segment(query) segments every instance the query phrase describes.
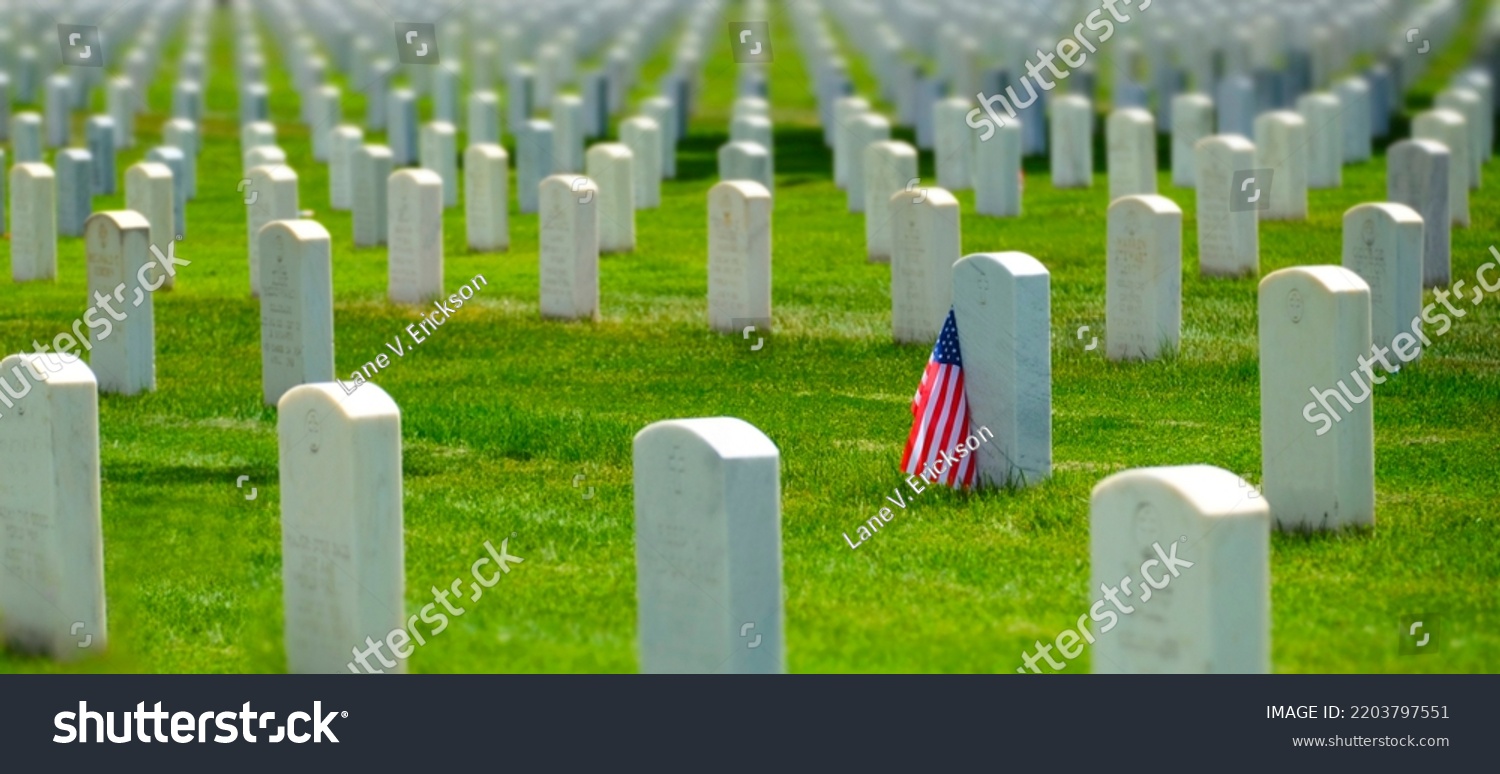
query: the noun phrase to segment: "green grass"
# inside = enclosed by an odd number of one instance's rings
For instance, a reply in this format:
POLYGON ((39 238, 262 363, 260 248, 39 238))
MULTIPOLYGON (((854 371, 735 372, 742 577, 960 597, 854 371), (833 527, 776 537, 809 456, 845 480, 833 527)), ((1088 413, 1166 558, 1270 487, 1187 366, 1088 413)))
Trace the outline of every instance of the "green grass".
MULTIPOLYGON (((709 333, 706 322, 706 191, 715 181, 714 151, 726 138, 734 71, 723 39, 708 59, 700 110, 660 209, 638 213, 638 250, 601 260, 602 320, 591 325, 538 319, 537 216, 512 214, 510 252, 473 255, 465 246, 461 206, 445 215, 446 287, 483 273, 490 283, 429 340, 394 361, 377 379, 402 409, 407 614, 413 614, 503 537, 525 562, 410 659, 411 672, 630 672, 637 667, 630 439, 651 421, 730 414, 760 427, 781 449, 787 660, 792 671, 1012 672, 1031 643, 1067 629, 1089 607, 1088 496, 1104 475, 1129 467, 1207 462, 1260 479, 1256 279, 1208 280, 1197 275, 1194 197, 1160 174, 1161 191, 1184 208, 1183 336, 1178 357, 1154 363, 1113 364, 1074 337, 1080 325, 1103 337, 1106 187, 1101 176, 1090 191, 1054 191, 1041 159, 1028 160, 1024 218, 992 219, 972 214, 972 192, 961 192, 964 251, 1027 251, 1052 271, 1054 476, 1043 485, 1020 492, 926 492, 874 539, 852 552, 841 535, 873 515, 903 478, 897 464, 910 422, 909 403, 929 348, 891 344, 887 267, 864 262, 863 216, 847 213, 820 136, 806 76, 784 17, 776 19, 773 74, 778 176, 773 228, 775 337, 767 351, 748 355, 739 339, 709 333)), ((177 290, 156 297, 158 391, 139 397, 100 396, 104 537, 111 651, 72 666, 0 653, 0 671, 274 672, 283 670, 276 411, 261 404, 258 303, 248 295, 245 223, 227 17, 221 11, 212 52, 198 199, 190 203, 177 290), (259 490, 254 502, 234 482, 242 474, 259 490)), ((1272 536, 1272 661, 1276 672, 1500 671, 1500 550, 1494 416, 1500 401, 1500 300, 1472 308, 1411 369, 1376 389, 1377 528, 1363 532, 1272 536), (1397 656, 1397 617, 1409 611, 1443 614, 1441 651, 1420 659, 1397 656)), ((385 301, 386 249, 353 249, 349 214, 328 209, 326 168, 314 162, 286 72, 269 36, 267 54, 279 138, 300 178, 301 204, 333 234, 337 366, 347 376, 420 314, 385 301)), ((1261 274, 1288 266, 1340 262, 1341 215, 1351 205, 1385 198, 1384 159, 1345 168, 1342 189, 1312 192, 1310 220, 1261 226, 1261 274)), ((61 239, 56 283, 0 283, 0 348, 13 353, 65 330, 86 307, 83 241, 61 239)), ((1495 237, 1497 165, 1473 200, 1474 227, 1454 230, 1453 278, 1471 278, 1495 237)), ((157 142, 178 49, 170 48, 122 170, 157 142)), ((1424 105, 1463 58, 1462 49, 1438 59, 1408 106, 1424 105)), ((345 116, 363 120, 355 84, 345 84, 345 116)), ((642 77, 651 84, 669 60, 655 56, 642 77)), ((120 195, 95 199, 98 210, 123 207, 120 195)), ((1087 654, 1068 669, 1087 671, 1087 654)))

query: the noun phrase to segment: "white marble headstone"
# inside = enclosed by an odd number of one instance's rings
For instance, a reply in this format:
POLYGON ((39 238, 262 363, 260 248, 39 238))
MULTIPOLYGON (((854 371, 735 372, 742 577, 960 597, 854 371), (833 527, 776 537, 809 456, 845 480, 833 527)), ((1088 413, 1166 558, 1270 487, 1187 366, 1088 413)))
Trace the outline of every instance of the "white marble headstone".
POLYGON ((753 319, 766 326, 771 317, 771 195, 764 187, 752 181, 732 180, 719 183, 710 189, 708 197, 709 225, 708 268, 708 316, 711 329, 725 333, 738 333, 735 321, 753 319))
MULTIPOLYGON (((864 112, 854 117, 846 138, 848 155, 846 188, 848 211, 853 212, 864 212, 866 204, 865 186, 867 181, 866 170, 867 157, 865 152, 872 143, 890 141, 891 129, 889 120, 874 112, 864 112)), ((877 200, 882 203, 888 200, 889 193, 897 189, 893 188, 877 200)), ((904 187, 905 179, 899 184, 904 187)), ((877 164, 885 159, 877 159, 877 164)), ((882 206, 877 211, 884 211, 882 206)))
POLYGON ((353 208, 353 177, 354 153, 363 143, 363 131, 357 126, 344 125, 334 128, 330 134, 330 140, 328 172, 330 207, 335 210, 348 211, 353 208))
POLYGON ((1111 475, 1094 487, 1090 503, 1091 589, 1111 589, 1115 603, 1106 603, 1085 636, 1093 643, 1090 655, 1094 674, 1152 674, 1175 673, 1262 674, 1270 672, 1270 514, 1266 499, 1235 474, 1207 464, 1133 469, 1111 475))
MULTIPOLYGON (((174 242, 177 234, 175 219, 175 197, 171 170, 165 165, 149 161, 136 163, 127 169, 125 179, 125 205, 127 209, 142 214, 150 225, 149 243, 164 254, 174 242)), ((153 268, 149 275, 162 282, 161 288, 170 289, 175 286, 175 276, 158 268, 153 268)))
POLYGON ((1106 316, 1106 354, 1110 360, 1157 359, 1164 351, 1177 349, 1181 331, 1181 245, 1182 213, 1175 203, 1157 194, 1120 197, 1108 208, 1106 316))
POLYGON ((1179 94, 1172 98, 1172 123, 1171 168, 1173 185, 1181 187, 1196 187, 1196 157, 1195 148, 1199 141, 1214 134, 1215 109, 1212 100, 1204 94, 1179 94))
POLYGON ((1051 120, 1050 167, 1054 188, 1086 188, 1092 186, 1093 154, 1092 130, 1093 124, 1093 105, 1087 98, 1079 95, 1063 95, 1053 101, 1051 120))
POLYGON ((1256 164, 1256 148, 1248 139, 1238 135, 1215 135, 1200 140, 1193 151, 1196 194, 1196 209, 1200 272, 1206 276, 1240 276, 1257 274, 1259 269, 1258 242, 1258 210, 1245 204, 1241 191, 1235 190, 1235 173, 1253 170, 1256 164))
POLYGON ((1307 162, 1307 186, 1313 189, 1339 188, 1342 183, 1341 169, 1344 160, 1342 123, 1345 119, 1343 108, 1337 96, 1327 93, 1309 93, 1297 98, 1297 110, 1303 119, 1307 128, 1306 156, 1307 162))
POLYGON ((1272 179, 1269 185, 1259 186, 1259 196, 1270 196, 1269 208, 1259 211, 1263 220, 1306 220, 1308 211, 1308 157, 1309 131, 1308 124, 1299 113, 1288 111, 1271 111, 1259 115, 1255 120, 1254 141, 1257 153, 1256 168, 1271 169, 1272 179))
POLYGON ((895 342, 930 345, 936 341, 952 304, 953 265, 961 256, 960 217, 959 204, 950 192, 935 188, 904 189, 893 194, 889 202, 892 240, 891 287, 893 335, 895 342))
POLYGON ((1407 205, 1392 203, 1368 203, 1355 206, 1344 214, 1343 225, 1342 266, 1359 275, 1370 288, 1372 344, 1390 349, 1397 335, 1421 327, 1424 226, 1422 217, 1407 205))
POLYGON ((1390 201, 1403 204, 1418 212, 1423 222, 1424 244, 1422 255, 1422 284, 1427 287, 1444 287, 1450 282, 1451 222, 1449 211, 1449 180, 1451 156, 1446 146, 1438 141, 1417 139, 1396 142, 1387 149, 1387 196, 1390 201))
POLYGON ((1271 273, 1260 282, 1259 319, 1262 485, 1276 527, 1285 530, 1327 530, 1350 526, 1373 526, 1375 513, 1372 386, 1360 368, 1359 357, 1371 357, 1370 289, 1356 273, 1338 266, 1297 266, 1271 273))
POLYGON ((388 235, 386 219, 388 206, 387 199, 387 181, 392 172, 393 164, 392 154, 386 145, 360 145, 354 152, 351 171, 353 239, 356 247, 376 246, 385 243, 388 235))
POLYGON ((1110 199, 1139 194, 1155 194, 1157 190, 1156 171, 1156 137, 1154 117, 1145 108, 1122 108, 1111 112, 1106 123, 1107 166, 1110 199))
POLYGON ((662 172, 661 168, 662 150, 661 128, 655 120, 642 116, 634 116, 620 122, 619 130, 620 140, 630 151, 634 160, 633 177, 635 192, 635 208, 640 209, 654 209, 660 206, 662 172))
POLYGON ((391 301, 398 303, 419 304, 441 297, 444 259, 443 240, 443 182, 436 172, 425 169, 401 169, 390 175, 387 185, 388 209, 388 295, 391 301))
POLYGON ((972 188, 971 176, 974 165, 976 134, 965 119, 974 106, 971 100, 965 97, 953 97, 938 101, 934 106, 934 165, 938 186, 950 191, 972 188))
POLYGON ((465 219, 467 242, 471 250, 483 252, 507 250, 509 246, 509 178, 508 156, 502 146, 491 144, 473 144, 468 147, 464 155, 465 219))
POLYGON ((257 237, 260 247, 260 308, 263 397, 267 405, 275 406, 287 391, 298 385, 332 381, 334 377, 333 301, 330 235, 323 226, 312 220, 275 220, 262 228, 257 237))
POLYGON ((1470 141, 1466 119, 1456 111, 1445 109, 1436 109, 1417 114, 1412 121, 1411 130, 1412 139, 1432 140, 1443 144, 1449 150, 1449 210, 1453 225, 1467 227, 1470 223, 1469 192, 1469 182, 1471 174, 1470 141))
MULTIPOLYGON (((400 412, 392 398, 375 384, 365 382, 350 394, 335 382, 298 385, 285 393, 278 404, 280 510, 285 648, 289 673, 343 673, 351 669, 352 654, 365 648, 368 640, 386 640, 391 632, 405 628, 403 528, 403 490, 400 412)), ((404 658, 391 671, 404 672, 404 658)))
POLYGON ((889 264, 891 255, 891 218, 890 199, 893 194, 904 189, 912 181, 918 179, 918 156, 915 148, 903 141, 880 141, 871 143, 866 147, 863 165, 865 173, 864 191, 865 195, 864 206, 868 261, 889 264))
POLYGON ((84 223, 92 212, 93 166, 92 156, 87 150, 76 148, 66 148, 58 150, 55 156, 56 171, 57 228, 59 236, 82 237, 84 223))
POLYGON ((260 273, 261 259, 260 255, 261 241, 258 236, 265 225, 275 220, 291 220, 300 218, 298 190, 298 177, 292 169, 284 165, 257 166, 248 173, 249 185, 245 190, 247 213, 247 232, 250 284, 252 296, 258 296, 261 288, 260 273))
POLYGON ((953 266, 953 305, 964 367, 964 389, 973 433, 987 427, 995 438, 976 449, 976 479, 981 485, 1002 487, 1035 485, 1051 474, 1051 387, 1050 274, 1040 262, 1023 252, 970 254, 953 266))
POLYGON ((598 191, 599 249, 603 252, 628 252, 634 250, 636 241, 635 216, 635 161, 628 147, 620 143, 599 143, 590 147, 586 155, 587 178, 592 180, 598 191))
POLYGON ((776 446, 762 432, 739 418, 720 417, 659 421, 637 433, 633 447, 638 630, 642 673, 779 673, 785 671, 781 554, 780 459, 776 446))
POLYGON ((70 660, 105 650, 108 642, 101 514, 99 432, 97 383, 87 364, 76 358, 39 354, 15 354, 0 360, 0 379, 6 386, 0 424, 0 638, 14 651, 41 653, 58 660, 70 660))
POLYGON ((540 308, 543 318, 598 320, 599 312, 600 192, 593 180, 576 174, 552 175, 540 184, 541 210, 539 214, 540 270, 540 308))
POLYGON ((123 319, 112 319, 113 315, 97 314, 95 321, 105 321, 106 325, 90 327, 90 362, 100 392, 129 395, 155 390, 154 290, 160 288, 164 267, 153 280, 147 267, 154 259, 151 251, 150 224, 144 216, 132 210, 102 211, 89 217, 84 230, 89 298, 111 297, 122 284, 125 288, 124 299, 118 302, 123 319))
POLYGON ((445 121, 435 121, 422 125, 420 133, 419 150, 420 166, 438 174, 443 183, 443 204, 445 208, 456 207, 458 202, 458 184, 456 131, 453 125, 445 121))
POLYGON ((25 162, 12 165, 9 175, 9 190, 11 209, 11 264, 13 281, 55 280, 57 272, 57 212, 56 208, 57 182, 53 170, 40 162, 25 162))

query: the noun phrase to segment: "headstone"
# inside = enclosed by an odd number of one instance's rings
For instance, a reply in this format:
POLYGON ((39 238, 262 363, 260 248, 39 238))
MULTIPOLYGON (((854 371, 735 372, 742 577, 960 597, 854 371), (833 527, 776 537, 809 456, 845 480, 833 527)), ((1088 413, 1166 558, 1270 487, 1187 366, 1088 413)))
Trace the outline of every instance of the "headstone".
POLYGON ((443 207, 450 208, 458 205, 458 184, 456 131, 452 124, 442 121, 434 121, 423 125, 421 129, 420 148, 420 167, 435 172, 443 181, 443 207))
POLYGON ((351 167, 352 199, 352 217, 355 247, 366 247, 384 244, 387 238, 387 182, 393 168, 391 153, 388 147, 381 145, 360 145, 354 151, 351 167))
POLYGON ((1151 194, 1122 197, 1113 201, 1108 210, 1106 316, 1106 356, 1112 360, 1153 360, 1178 347, 1181 329, 1181 243, 1182 213, 1176 204, 1162 196, 1151 194))
POLYGON ((635 205, 637 209, 655 209, 661 205, 661 156, 663 145, 660 135, 661 129, 654 119, 641 116, 636 116, 621 121, 619 129, 620 141, 629 149, 634 160, 633 175, 635 191, 635 205))
POLYGON ((539 186, 543 178, 553 173, 553 126, 549 121, 534 119, 525 122, 517 132, 517 187, 520 213, 537 213, 539 186))
POLYGON ((1021 165, 1023 130, 1017 121, 1010 120, 996 127, 992 136, 987 138, 981 133, 976 142, 976 169, 974 177, 975 211, 980 214, 1001 217, 1017 217, 1021 215, 1023 186, 1021 165))
POLYGON ((467 141, 470 146, 477 144, 499 144, 501 139, 499 98, 493 91, 476 91, 469 95, 467 107, 467 141))
MULTIPOLYGON (((530 65, 518 65, 512 68, 508 76, 506 96, 509 113, 509 125, 517 130, 532 119, 535 91, 535 75, 530 65)), ((550 143, 552 138, 548 135, 549 145, 548 157, 550 162, 550 143)))
POLYGON ((116 146, 119 150, 134 147, 135 93, 131 79, 121 76, 109 79, 107 91, 107 111, 114 122, 116 146))
POLYGON ((369 131, 376 132, 383 130, 389 132, 389 118, 391 114, 391 91, 390 87, 394 66, 389 60, 382 59, 372 64, 369 82, 365 86, 366 117, 365 126, 369 131))
MULTIPOLYGON (((394 632, 405 632, 400 409, 378 385, 363 383, 350 394, 337 383, 304 384, 285 392, 278 405, 281 547, 285 646, 288 673, 335 673, 358 670, 349 659, 376 639, 390 639, 391 650, 400 655, 394 632)), ((405 671, 402 659, 390 671, 405 671)))
POLYGON ((576 173, 584 169, 583 107, 581 98, 574 94, 559 94, 553 100, 551 110, 553 129, 553 173, 576 173))
POLYGON ((774 132, 770 119, 763 116, 750 115, 734 118, 731 124, 730 141, 735 142, 750 142, 758 145, 766 150, 770 174, 774 177, 774 157, 775 153, 773 142, 774 132))
POLYGON ((1093 114, 1092 103, 1078 95, 1063 95, 1054 100, 1051 119, 1051 147, 1050 166, 1054 188, 1086 188, 1092 185, 1093 149, 1092 136, 1093 114))
POLYGON ((1109 476, 1093 489, 1090 504, 1091 588, 1104 589, 1119 606, 1121 616, 1105 605, 1108 615, 1093 619, 1107 622, 1086 637, 1093 643, 1092 671, 1097 674, 1264 674, 1270 672, 1270 509, 1265 499, 1235 474, 1209 464, 1131 469, 1109 476))
POLYGON ((1343 162, 1348 163, 1368 161, 1372 154, 1372 114, 1370 89, 1363 77, 1351 76, 1338 82, 1335 87, 1335 93, 1343 110, 1341 114, 1343 162))
POLYGON ((87 364, 76 358, 39 354, 15 354, 0 360, 0 381, 10 397, 0 397, 6 408, 0 431, 0 549, 0 611, 0 638, 12 651, 40 653, 60 661, 105 651, 108 641, 101 516, 98 401, 96 381, 87 364), (18 382, 16 392, 9 389, 12 380, 18 382))
POLYGON ((1244 202, 1245 195, 1235 187, 1236 173, 1247 173, 1256 167, 1256 148, 1248 139, 1238 135, 1215 135, 1200 140, 1195 147, 1196 208, 1200 272, 1206 276, 1234 276, 1255 275, 1259 271, 1258 248, 1258 209, 1244 202))
POLYGON ((404 169, 390 175, 387 186, 388 206, 388 293, 390 300, 397 303, 420 304, 441 297, 444 261, 442 212, 443 206, 442 180, 436 173, 425 169, 404 169))
POLYGON ((898 343, 930 344, 936 341, 952 304, 953 266, 961 255, 959 202, 950 193, 940 188, 907 189, 895 193, 889 201, 892 240, 891 287, 893 338, 898 343))
POLYGON ((196 198, 198 139, 197 126, 187 119, 170 119, 163 124, 162 129, 164 146, 174 147, 181 151, 183 158, 184 195, 186 199, 196 198))
POLYGON ((676 176, 676 147, 677 143, 676 126, 676 112, 673 102, 666 96, 656 96, 641 102, 641 113, 657 122, 661 130, 662 149, 661 154, 663 173, 664 178, 673 180, 676 176))
POLYGON ((774 193, 771 175, 769 154, 765 148, 756 143, 744 141, 729 142, 718 149, 718 167, 720 181, 737 180, 754 180, 774 193))
POLYGON ((1433 140, 1446 146, 1449 152, 1448 178, 1449 192, 1449 212, 1453 225, 1467 227, 1470 223, 1468 183, 1471 165, 1469 149, 1469 137, 1465 119, 1455 111, 1444 109, 1437 109, 1419 113, 1412 121, 1412 139, 1433 140))
POLYGON ((967 124, 966 117, 974 106, 968 98, 955 97, 941 100, 934 105, 934 165, 939 186, 950 191, 968 189, 972 187, 970 176, 974 165, 976 133, 967 124))
POLYGON ((431 91, 433 99, 433 120, 454 124, 458 121, 459 76, 449 63, 440 62, 430 70, 432 77, 431 91))
POLYGON ((313 156, 316 161, 327 162, 330 150, 329 134, 332 130, 343 123, 343 116, 341 104, 341 90, 335 85, 322 85, 313 90, 309 95, 310 106, 308 119, 309 131, 312 142, 313 156))
POLYGON ((391 151, 393 166, 404 167, 414 163, 417 151, 417 117, 415 93, 405 87, 391 90, 387 102, 387 144, 391 151))
POLYGON ((641 672, 647 673, 779 673, 785 671, 781 551, 780 459, 778 449, 762 432, 739 418, 720 417, 660 421, 637 433, 633 447, 636 540, 637 606, 641 672), (757 647, 747 647, 746 631, 753 631, 757 647))
POLYGON ((58 151, 56 155, 57 203, 58 211, 57 222, 59 236, 79 237, 83 235, 84 222, 92 212, 93 160, 87 149, 69 148, 58 151))
POLYGON ((465 219, 467 240, 470 250, 485 252, 506 250, 509 246, 508 205, 509 171, 507 154, 501 146, 488 144, 469 145, 464 157, 465 219))
MULTIPOLYGON (((1408 206, 1394 203, 1368 203, 1355 206, 1344 213, 1342 265, 1360 276, 1370 288, 1372 342, 1376 347, 1391 348, 1397 335, 1410 331, 1422 315, 1424 223, 1420 215, 1408 206)), ((1416 346, 1420 358, 1420 342, 1416 346)))
POLYGON ((265 225, 277 220, 294 220, 300 217, 298 198, 298 177, 292 169, 284 165, 270 165, 253 168, 249 173, 250 184, 246 191, 250 275, 251 293, 256 296, 260 295, 262 285, 261 278, 262 257, 260 253, 262 242, 259 236, 265 225))
POLYGON ((241 124, 269 120, 269 88, 263 83, 254 82, 243 85, 240 91, 239 114, 241 124))
POLYGON ((738 333, 746 320, 755 320, 761 327, 769 327, 771 317, 771 194, 763 186, 752 181, 730 180, 716 184, 709 192, 708 311, 710 328, 721 333, 738 333))
POLYGON ((1156 136, 1154 120, 1151 113, 1143 108, 1125 108, 1112 111, 1107 120, 1107 163, 1110 199, 1128 195, 1156 193, 1156 136))
POLYGON ((363 143, 363 133, 360 127, 345 125, 334 128, 330 134, 329 165, 328 171, 330 206, 333 210, 348 211, 353 207, 353 177, 354 153, 363 143))
POLYGON ((1171 167, 1173 186, 1193 188, 1196 184, 1195 164, 1196 158, 1195 148, 1199 141, 1214 134, 1214 104, 1207 96, 1200 94, 1179 94, 1172 98, 1172 126, 1171 167))
POLYGON ((834 169, 834 179, 837 186, 843 189, 847 185, 850 154, 848 147, 852 143, 850 134, 853 129, 853 118, 870 110, 870 103, 862 97, 847 96, 836 99, 833 108, 834 126, 832 130, 834 137, 833 149, 834 169))
MULTIPOLYGON (((109 327, 98 330, 90 326, 90 361, 100 392, 128 395, 155 390, 154 292, 161 283, 159 273, 155 285, 146 280, 153 257, 150 240, 150 224, 142 214, 131 210, 101 211, 89 217, 84 232, 87 261, 87 286, 90 299, 111 297, 122 284, 126 289, 125 301, 121 302, 121 318, 109 320, 109 327)), ((107 315, 99 315, 95 321, 105 320, 107 315)))
POLYGON ((1260 211, 1260 218, 1267 220, 1306 220, 1308 211, 1308 125, 1300 114, 1289 111, 1269 111, 1255 118, 1254 142, 1257 154, 1256 167, 1270 170, 1272 180, 1256 189, 1257 195, 1270 197, 1269 206, 1260 211))
MULTIPOLYGON (((1462 72, 1455 78, 1455 85, 1471 90, 1479 97, 1481 105, 1480 117, 1474 119, 1480 130, 1479 150, 1481 162, 1486 163, 1493 157, 1494 135, 1494 124, 1493 117, 1498 113, 1495 95, 1494 82, 1490 74, 1482 69, 1477 68, 1462 72)), ((1500 53, 1500 46, 1496 46, 1496 51, 1500 53)))
POLYGON ((1449 177, 1451 156, 1446 145, 1438 141, 1415 139, 1395 143, 1387 149, 1387 197, 1389 201, 1406 205, 1418 213, 1423 221, 1422 281, 1423 287, 1444 287, 1450 283, 1451 241, 1451 218, 1449 212, 1449 177))
MULTIPOLYGON (((872 143, 888 141, 891 135, 890 123, 885 117, 874 113, 866 112, 855 117, 847 138, 849 157, 847 163, 847 204, 849 212, 864 212, 866 203, 865 187, 866 183, 866 150, 872 143)), ((877 201, 877 210, 883 218, 885 212, 884 205, 893 189, 877 201)), ((907 181, 903 179, 897 187, 904 186, 907 181)))
POLYGON ((588 177, 567 174, 549 176, 540 185, 541 209, 539 220, 540 264, 540 311, 544 318, 597 320, 599 316, 599 293, 598 266, 600 250, 600 189, 588 177))
MULTIPOLYGON (((170 250, 177 236, 175 216, 175 196, 171 169, 162 164, 151 162, 138 162, 127 169, 125 179, 125 208, 143 215, 149 224, 149 243, 164 254, 170 250)), ((174 273, 165 272, 162 267, 152 269, 151 275, 167 289, 173 288, 175 284, 174 273)))
MULTIPOLYGON (((258 121, 245 124, 241 128, 240 133, 241 153, 244 160, 245 168, 249 169, 249 153, 256 148, 263 147, 276 147, 277 138, 276 130, 274 124, 264 121, 258 121)), ((284 159, 275 163, 285 163, 284 159)))
POLYGON ((26 111, 13 114, 11 121, 11 141, 15 164, 41 162, 43 158, 42 151, 42 117, 33 112, 26 111))
POLYGON ((1370 289, 1358 275, 1342 266, 1299 266, 1274 272, 1261 280, 1259 292, 1259 327, 1262 473, 1262 488, 1278 530, 1331 530, 1349 526, 1373 526, 1375 506, 1372 389, 1360 367, 1359 359, 1371 355, 1370 289))
POLYGON ((330 236, 324 227, 312 220, 290 219, 270 222, 256 235, 261 263, 260 278, 261 350, 263 397, 266 404, 276 406, 285 393, 298 385, 332 381, 334 377, 333 302, 330 236))
POLYGON ((92 192, 97 195, 113 195, 116 190, 116 169, 115 130, 111 117, 95 115, 89 118, 86 125, 86 134, 88 150, 92 159, 92 192))
POLYGON ((179 81, 173 86, 172 109, 172 117, 177 118, 185 118, 195 123, 202 121, 202 93, 200 85, 194 81, 179 81))
POLYGON ((1051 473, 1051 401, 1050 276, 1043 264, 1024 252, 974 253, 958 261, 953 268, 953 306, 963 362, 964 386, 971 429, 988 428, 996 437, 976 450, 976 479, 982 486, 1015 487, 1035 485, 1051 473))
POLYGON ((179 148, 171 146, 157 146, 148 151, 145 160, 165 165, 172 171, 174 223, 178 236, 186 235, 185 220, 185 204, 187 196, 186 175, 186 157, 179 148))
POLYGON ((1314 189, 1339 188, 1342 182, 1341 171, 1343 160, 1343 146, 1342 109, 1338 97, 1325 93, 1303 94, 1297 101, 1297 111, 1302 117, 1307 128, 1306 154, 1307 186, 1314 189))
POLYGON ((45 124, 48 147, 60 148, 68 145, 71 132, 71 106, 73 82, 69 76, 63 73, 57 73, 47 78, 45 87, 46 91, 45 104, 45 124))
POLYGON ((598 191, 599 249, 603 252, 628 252, 634 250, 636 240, 635 219, 634 160, 628 147, 619 143, 598 143, 588 149, 586 161, 587 179, 592 181, 598 191))
POLYGON ((918 158, 916 149, 907 143, 899 141, 877 141, 866 146, 864 163, 865 179, 864 187, 865 201, 864 209, 866 226, 867 256, 870 262, 889 263, 891 256, 891 237, 892 233, 890 200, 893 194, 904 189, 912 181, 918 179, 918 158))
POLYGON ((1257 104, 1254 84, 1248 75, 1236 74, 1227 77, 1220 82, 1215 101, 1217 112, 1218 132, 1222 134, 1237 134, 1247 137, 1253 136, 1257 104))
POLYGON ((13 281, 55 280, 57 271, 56 246, 57 237, 56 178, 52 169, 44 164, 34 162, 16 163, 10 168, 11 240, 11 264, 13 281))
POLYGON ((1447 88, 1437 94, 1434 104, 1436 108, 1450 110, 1461 115, 1464 119, 1467 132, 1469 163, 1467 171, 1467 182, 1469 189, 1475 190, 1481 187, 1482 179, 1482 168, 1486 158, 1486 151, 1484 127, 1487 123, 1493 127, 1494 117, 1487 109, 1478 93, 1469 88, 1447 88))

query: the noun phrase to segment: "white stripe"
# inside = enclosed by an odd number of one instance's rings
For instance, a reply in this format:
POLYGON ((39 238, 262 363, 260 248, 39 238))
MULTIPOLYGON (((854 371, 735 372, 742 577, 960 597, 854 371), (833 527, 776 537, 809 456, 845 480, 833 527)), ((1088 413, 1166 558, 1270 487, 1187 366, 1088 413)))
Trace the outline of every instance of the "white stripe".
POLYGON ((931 462, 932 425, 930 423, 935 403, 933 394, 938 392, 948 380, 949 369, 940 366, 935 377, 933 388, 929 393, 924 409, 924 414, 919 425, 918 443, 914 448, 913 460, 921 467, 931 462))

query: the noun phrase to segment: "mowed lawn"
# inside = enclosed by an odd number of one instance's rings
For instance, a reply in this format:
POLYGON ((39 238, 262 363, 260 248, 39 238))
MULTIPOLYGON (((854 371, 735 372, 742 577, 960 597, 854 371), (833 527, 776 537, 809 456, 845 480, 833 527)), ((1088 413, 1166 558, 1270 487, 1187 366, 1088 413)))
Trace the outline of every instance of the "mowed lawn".
MULTIPOLYGON (((773 228, 775 336, 761 352, 706 328, 706 190, 716 182, 714 152, 726 138, 735 71, 724 39, 708 57, 701 105, 659 209, 637 214, 638 250, 601 259, 602 321, 595 323, 542 322, 538 310, 537 216, 512 213, 510 251, 478 255, 466 249, 461 206, 445 214, 445 286, 451 291, 481 273, 489 283, 427 342, 406 348, 375 380, 402 408, 407 611, 413 615, 503 538, 525 561, 410 658, 411 672, 628 672, 636 670, 631 437, 662 418, 740 416, 765 432, 780 448, 787 663, 792 672, 1013 672, 1035 640, 1050 641, 1087 611, 1098 592, 1089 588, 1088 497, 1098 480, 1123 468, 1207 462, 1260 481, 1256 279, 1208 280, 1198 275, 1193 193, 1160 174, 1161 191, 1184 209, 1183 322, 1181 353, 1160 362, 1115 364, 1083 346, 1104 332, 1106 184, 1101 150, 1092 190, 1054 191, 1043 159, 1028 159, 1024 217, 1000 220, 973 215, 973 192, 960 192, 964 252, 1021 250, 1051 270, 1054 476, 1029 491, 925 492, 856 551, 844 542, 905 480, 897 465, 911 420, 909 404, 930 349, 890 342, 889 267, 865 263, 864 223, 833 184, 806 74, 784 15, 773 22, 777 184, 773 228)), ((261 402, 258 302, 249 295, 230 18, 217 12, 197 199, 189 203, 178 289, 156 296, 157 392, 138 397, 100 396, 104 541, 111 649, 107 656, 68 665, 0 653, 0 671, 278 672, 284 670, 276 412, 261 402)), ((1500 496, 1495 420, 1500 403, 1500 298, 1470 307, 1415 365, 1375 389, 1377 527, 1317 536, 1274 534, 1271 560, 1272 667, 1279 672, 1489 672, 1500 670, 1500 496), (1442 616, 1439 651, 1421 658, 1398 655, 1397 619, 1406 612, 1442 616)), ((353 249, 350 213, 329 210, 326 167, 315 162, 274 37, 264 33, 275 122, 300 183, 301 205, 333 235, 337 365, 346 378, 426 312, 386 301, 386 249, 353 249)), ((1345 167, 1342 189, 1312 191, 1309 221, 1261 225, 1261 275, 1292 265, 1339 263, 1343 211, 1385 197, 1384 148, 1371 162, 1345 167)), ((67 330, 87 306, 83 240, 60 238, 57 283, 10 283, 8 239, 0 288, 0 348, 15 353, 67 330)), ((1470 280, 1496 240, 1500 164, 1491 163, 1473 202, 1473 227, 1453 230, 1453 278, 1470 280)), ((182 35, 178 30, 120 171, 158 142, 182 35)), ((1425 107, 1472 47, 1468 38, 1440 57, 1407 103, 1407 114, 1425 107)), ((645 66, 640 97, 669 65, 670 43, 645 66)), ((344 116, 362 124, 360 84, 345 83, 344 116)), ((867 68, 854 61, 860 92, 874 93, 867 68)), ((124 206, 119 195, 95 198, 96 211, 124 206)), ((1067 671, 1088 671, 1088 652, 1067 671)))

